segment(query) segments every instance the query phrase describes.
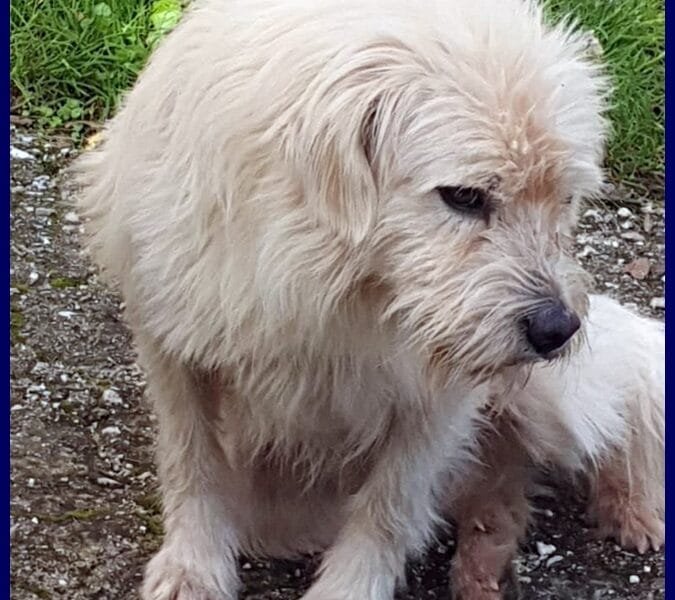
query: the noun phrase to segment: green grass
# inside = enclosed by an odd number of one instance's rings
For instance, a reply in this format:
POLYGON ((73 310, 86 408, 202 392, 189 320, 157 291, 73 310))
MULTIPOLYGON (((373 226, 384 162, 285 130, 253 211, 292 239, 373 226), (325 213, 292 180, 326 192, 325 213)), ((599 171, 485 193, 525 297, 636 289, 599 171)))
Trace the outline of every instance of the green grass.
POLYGON ((555 17, 571 13, 584 29, 592 30, 601 44, 614 89, 610 116, 614 130, 608 152, 607 164, 615 177, 628 184, 662 185, 664 165, 664 85, 665 29, 664 0, 548 0, 547 6, 555 17))
MULTIPOLYGON (((131 85, 155 44, 179 19, 185 0, 11 0, 11 76, 14 113, 29 116, 48 129, 71 128, 76 138, 87 122, 98 122, 113 113, 124 91, 131 85)), ((625 183, 637 185, 646 182, 651 186, 662 181, 664 154, 664 0, 546 0, 553 18, 572 13, 583 27, 594 31, 603 48, 615 89, 611 114, 614 131, 608 154, 608 165, 614 176, 625 183)))
POLYGON ((89 121, 99 121, 109 116, 117 106, 123 92, 131 86, 156 42, 176 23, 181 13, 181 0, 109 0, 105 2, 94 0, 11 0, 10 15, 11 39, 10 43, 12 98, 12 112, 38 120, 38 124, 53 129, 67 126, 76 133, 89 121))

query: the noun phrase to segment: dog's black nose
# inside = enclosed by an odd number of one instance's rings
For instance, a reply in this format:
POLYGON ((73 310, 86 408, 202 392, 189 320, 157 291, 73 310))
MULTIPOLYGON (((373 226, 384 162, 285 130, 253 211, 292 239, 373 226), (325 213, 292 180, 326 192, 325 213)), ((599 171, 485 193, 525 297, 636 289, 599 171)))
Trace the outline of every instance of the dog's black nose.
POLYGON ((542 356, 546 356, 560 348, 573 336, 580 326, 580 320, 578 316, 557 300, 543 305, 535 312, 527 317, 525 321, 527 329, 527 339, 536 352, 542 356))

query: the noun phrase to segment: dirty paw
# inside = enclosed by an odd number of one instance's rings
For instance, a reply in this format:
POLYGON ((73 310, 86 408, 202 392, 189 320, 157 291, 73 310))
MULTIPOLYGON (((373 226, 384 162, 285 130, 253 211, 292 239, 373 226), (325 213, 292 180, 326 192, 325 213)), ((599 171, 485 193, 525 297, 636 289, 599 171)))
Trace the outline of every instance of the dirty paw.
POLYGON ((164 556, 161 551, 148 565, 141 591, 141 600, 235 600, 236 592, 227 592, 217 584, 217 577, 201 576, 187 569, 177 561, 172 561, 170 557, 164 556))
POLYGON ((520 600, 521 594, 515 567, 511 565, 504 570, 502 577, 498 581, 496 578, 473 573, 460 573, 456 571, 452 574, 450 600, 520 600))
POLYGON ((598 518, 597 535, 601 538, 612 538, 626 550, 637 550, 638 554, 645 554, 648 550, 659 551, 665 542, 665 522, 652 511, 640 511, 628 508, 628 509, 608 514, 598 518))

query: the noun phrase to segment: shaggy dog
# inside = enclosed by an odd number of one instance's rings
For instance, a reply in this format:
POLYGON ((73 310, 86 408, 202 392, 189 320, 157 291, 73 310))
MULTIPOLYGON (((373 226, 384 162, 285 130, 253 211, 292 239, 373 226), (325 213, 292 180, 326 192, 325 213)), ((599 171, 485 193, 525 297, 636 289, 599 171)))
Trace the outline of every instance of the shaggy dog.
POLYGON ((327 548, 318 578, 303 600, 390 600, 408 554, 422 549, 438 517, 438 496, 449 472, 456 478, 473 452, 479 413, 489 400, 488 387, 508 390, 534 363, 569 354, 586 312, 583 272, 565 254, 566 237, 581 198, 597 194, 602 185, 606 81, 587 53, 587 40, 566 26, 548 27, 536 5, 523 0, 208 0, 197 4, 157 50, 105 134, 101 147, 80 161, 81 209, 87 220, 91 254, 121 289, 159 425, 158 457, 166 532, 163 546, 148 566, 142 592, 144 600, 232 600, 237 594, 236 555, 242 551, 282 555, 327 548))
POLYGON ((549 467, 588 479, 590 496, 589 516, 597 524, 600 537, 612 537, 624 547, 644 552, 661 548, 665 534, 665 337, 663 323, 637 315, 604 296, 591 296, 586 328, 588 343, 565 364, 536 365, 526 384, 500 396, 482 435, 482 463, 469 475, 457 483, 448 500, 449 511, 457 522, 458 544, 451 571, 452 589, 456 598, 498 600, 518 583, 509 566, 525 533, 529 512, 527 494, 535 489, 536 468, 549 467))

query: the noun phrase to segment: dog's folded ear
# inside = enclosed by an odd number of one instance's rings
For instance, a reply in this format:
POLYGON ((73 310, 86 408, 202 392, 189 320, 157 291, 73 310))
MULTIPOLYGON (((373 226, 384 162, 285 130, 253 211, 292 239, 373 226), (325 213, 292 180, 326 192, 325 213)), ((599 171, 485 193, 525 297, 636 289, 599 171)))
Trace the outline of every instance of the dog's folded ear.
POLYGON ((303 120, 299 133, 300 147, 294 150, 300 167, 305 169, 302 175, 304 180, 306 200, 316 212, 316 217, 319 222, 329 227, 339 236, 349 243, 356 245, 362 243, 374 229, 378 211, 378 187, 373 163, 378 102, 378 96, 368 97, 367 85, 350 85, 349 76, 334 82, 332 88, 324 88, 319 98, 314 98, 310 109, 303 120), (298 151, 303 152, 305 156, 298 156, 298 151))

